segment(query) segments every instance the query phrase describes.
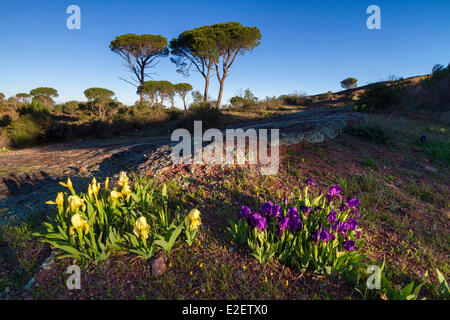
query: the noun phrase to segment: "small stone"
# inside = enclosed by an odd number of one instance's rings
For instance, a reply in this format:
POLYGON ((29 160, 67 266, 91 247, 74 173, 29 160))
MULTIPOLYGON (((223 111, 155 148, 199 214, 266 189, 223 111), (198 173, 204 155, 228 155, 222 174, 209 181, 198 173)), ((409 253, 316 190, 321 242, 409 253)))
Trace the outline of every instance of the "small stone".
POLYGON ((244 278, 244 273, 241 271, 239 270, 234 273, 234 274, 236 278, 243 280, 244 278))
POLYGON ((424 167, 425 169, 431 172, 438 172, 436 171, 438 170, 433 167, 428 165, 424 167))
POLYGON ((45 281, 48 277, 50 272, 44 268, 37 273, 35 277, 35 281, 38 283, 44 283, 45 281))
POLYGON ((164 273, 167 269, 167 264, 166 266, 165 260, 163 255, 160 255, 160 256, 152 261, 152 274, 157 278, 164 274, 164 273))

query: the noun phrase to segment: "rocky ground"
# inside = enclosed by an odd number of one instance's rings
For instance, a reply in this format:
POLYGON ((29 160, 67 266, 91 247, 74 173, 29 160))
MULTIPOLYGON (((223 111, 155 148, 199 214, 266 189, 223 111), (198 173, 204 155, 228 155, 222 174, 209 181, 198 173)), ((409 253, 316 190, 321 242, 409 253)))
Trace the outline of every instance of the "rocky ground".
MULTIPOLYGON (((170 155, 173 144, 168 137, 141 138, 88 141, 58 144, 0 153, 0 224, 17 220, 26 220, 30 215, 42 213, 46 209, 45 200, 52 199, 62 187, 55 182, 65 180, 68 176, 78 185, 87 184, 93 175, 101 179, 107 176, 114 177, 121 171, 133 171, 143 175, 155 174, 160 170, 170 166, 171 162, 170 155)), ((350 107, 342 108, 327 108, 294 113, 275 117, 267 120, 249 121, 233 126, 245 130, 251 128, 263 128, 280 129, 280 136, 281 144, 289 145, 301 142, 319 143, 337 137, 348 123, 363 120, 362 114, 352 112, 350 107)))

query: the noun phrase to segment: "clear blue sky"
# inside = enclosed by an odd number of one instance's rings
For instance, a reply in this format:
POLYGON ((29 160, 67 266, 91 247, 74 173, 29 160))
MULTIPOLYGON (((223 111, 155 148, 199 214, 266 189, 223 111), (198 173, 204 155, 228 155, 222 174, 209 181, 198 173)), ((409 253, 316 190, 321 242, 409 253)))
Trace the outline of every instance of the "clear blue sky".
MULTIPOLYGON (((392 75, 405 77, 429 73, 434 63, 448 64, 450 59, 450 0, 406 1, 357 0, 329 1, 320 0, 300 1, 232 0, 225 1, 197 0, 186 1, 164 0, 73 0, 21 1, 0 1, 0 91, 9 96, 41 86, 55 87, 60 94, 57 102, 75 99, 84 100, 83 90, 90 87, 104 87, 114 91, 121 102, 131 104, 138 99, 134 88, 117 77, 128 75, 122 66, 120 58, 109 50, 109 43, 118 35, 126 33, 141 33, 160 34, 171 40, 184 30, 207 24, 237 20, 244 25, 260 27, 262 36, 261 45, 248 55, 238 57, 225 84, 224 97, 225 102, 240 89, 250 88, 259 98, 299 91, 314 94, 340 90, 339 82, 349 76, 356 77, 361 84, 378 81, 392 75), (81 9, 81 30, 67 30, 66 25, 66 7, 76 3, 81 9), (381 7, 381 30, 367 30, 366 25, 366 9, 371 3, 381 7)), ((175 82, 189 82, 198 90, 203 91, 203 78, 195 72, 188 79, 177 73, 175 67, 167 57, 160 62, 155 71, 154 79, 175 82)), ((217 81, 213 75, 210 93, 214 99, 217 95, 217 81)))

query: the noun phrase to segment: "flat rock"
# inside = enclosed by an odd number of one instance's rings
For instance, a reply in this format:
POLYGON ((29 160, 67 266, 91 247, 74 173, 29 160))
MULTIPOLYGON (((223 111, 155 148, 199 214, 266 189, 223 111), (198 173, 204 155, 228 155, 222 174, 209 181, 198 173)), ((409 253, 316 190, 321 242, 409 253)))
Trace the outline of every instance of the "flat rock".
MULTIPOLYGON (((85 190, 94 175, 98 181, 103 181, 107 177, 112 177, 120 171, 132 171, 142 174, 158 174, 163 169, 172 165, 171 156, 171 151, 176 142, 171 142, 170 137, 152 138, 135 138, 100 140, 64 143, 0 153, 0 225, 12 221, 22 221, 32 214, 39 214, 48 210, 49 206, 44 203, 48 200, 54 200, 57 193, 66 190, 56 182, 64 181, 70 176, 77 190, 85 190)), ((228 127, 218 128, 224 132, 228 128, 257 129, 279 129, 281 146, 302 143, 320 143, 337 137, 349 123, 364 121, 365 114, 352 112, 352 107, 335 107, 331 108, 310 110, 275 116, 269 119, 246 121, 228 127)))

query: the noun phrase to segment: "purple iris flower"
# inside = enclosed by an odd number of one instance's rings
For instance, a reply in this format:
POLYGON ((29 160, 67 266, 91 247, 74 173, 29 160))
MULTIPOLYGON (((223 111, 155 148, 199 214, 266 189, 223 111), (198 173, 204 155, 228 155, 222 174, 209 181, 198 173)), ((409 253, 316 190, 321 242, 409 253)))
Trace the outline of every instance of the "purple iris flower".
POLYGON ((286 195, 284 197, 284 208, 286 208, 288 204, 288 199, 286 195))
POLYGON ((321 228, 317 229, 314 233, 311 234, 311 239, 315 241, 316 245, 318 244, 320 237, 321 228))
POLYGON ((336 239, 334 238, 336 237, 327 230, 328 229, 324 229, 320 232, 319 236, 320 240, 324 241, 325 242, 336 239))
POLYGON ((271 201, 268 202, 263 204, 261 208, 261 212, 264 213, 270 213, 273 205, 273 202, 271 201))
POLYGON ((255 226, 255 227, 261 231, 266 230, 267 228, 267 219, 265 217, 261 217, 260 219, 256 221, 255 226))
POLYGON ((278 237, 282 237, 285 230, 287 230, 290 226, 290 221, 289 217, 284 217, 278 222, 277 229, 277 235, 278 237))
POLYGON ((346 206, 350 209, 356 208, 360 203, 360 202, 355 196, 352 200, 350 197, 347 197, 347 199, 345 203, 345 207, 346 206))
POLYGON ((357 223, 356 218, 350 217, 349 217, 345 223, 346 227, 347 230, 351 231, 355 230, 358 226, 358 221, 357 223))
POLYGON ((359 240, 360 238, 360 231, 355 231, 356 238, 359 240))
POLYGON ((259 212, 255 212, 251 215, 250 220, 252 225, 255 226, 258 221, 262 218, 262 216, 259 212))
POLYGON ((238 219, 245 218, 245 219, 249 219, 251 215, 251 211, 249 207, 245 206, 242 206, 238 215, 238 219))
POLYGON ((354 214, 356 217, 360 217, 360 214, 356 207, 354 207, 353 210, 354 214))
POLYGON ((251 225, 262 231, 263 229, 264 231, 267 227, 267 219, 264 217, 258 212, 254 212, 251 216, 251 225))
POLYGON ((338 232, 336 233, 345 234, 347 227, 346 223, 345 223, 341 221, 337 221, 337 223, 332 226, 332 230, 338 232))
POLYGON ((333 210, 328 214, 327 219, 330 222, 335 222, 337 219, 337 212, 334 210, 333 210))
POLYGON ((337 197, 341 200, 342 200, 342 196, 339 194, 343 191, 342 190, 337 184, 333 186, 332 187, 329 191, 326 196, 327 200, 330 202, 336 197, 337 197))
POLYGON ((355 246, 355 242, 351 240, 346 241, 342 242, 342 244, 345 250, 348 251, 354 251, 358 250, 359 247, 357 246, 355 246))
POLYGON ((301 230, 303 227, 301 220, 297 217, 295 218, 290 218, 289 221, 289 226, 291 230, 295 232, 296 231, 301 230))
POLYGON ((290 218, 298 218, 298 212, 297 208, 293 207, 290 207, 287 212, 287 216, 290 218))
POLYGON ((272 206, 271 211, 269 214, 269 216, 277 218, 281 217, 281 209, 280 205, 277 204, 272 206))
POLYGON ((285 230, 289 228, 289 217, 283 217, 278 223, 278 228, 285 230))
POLYGON ((306 215, 308 215, 311 211, 311 207, 305 206, 300 206, 300 210, 306 215))
POLYGON ((315 181, 311 178, 310 178, 306 180, 306 184, 309 186, 316 186, 316 185, 315 181))

